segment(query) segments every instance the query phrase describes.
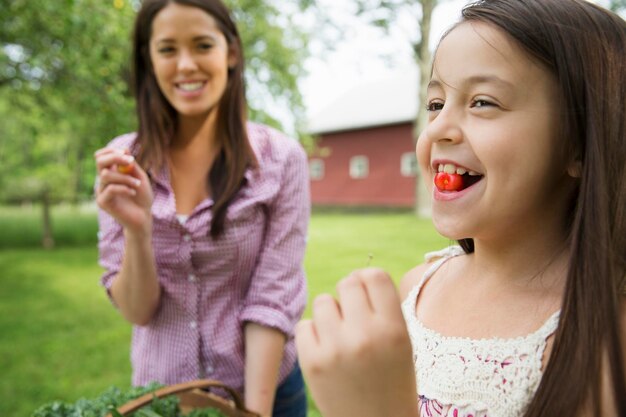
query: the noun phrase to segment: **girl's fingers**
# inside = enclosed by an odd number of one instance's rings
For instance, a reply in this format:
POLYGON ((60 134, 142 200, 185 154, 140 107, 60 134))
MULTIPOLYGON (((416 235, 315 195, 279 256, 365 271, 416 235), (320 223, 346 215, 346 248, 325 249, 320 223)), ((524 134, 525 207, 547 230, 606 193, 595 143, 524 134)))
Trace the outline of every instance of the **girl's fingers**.
POLYGON ((367 268, 361 271, 361 275, 365 290, 372 305, 374 312, 395 320, 402 320, 402 313, 400 307, 401 301, 394 283, 386 272, 377 268, 367 268))
POLYGON ((324 345, 335 341, 340 332, 340 326, 342 319, 341 309, 336 300, 328 294, 321 294, 313 301, 313 321, 320 344, 324 345))
POLYGON ((342 280, 337 285, 337 291, 344 320, 352 325, 357 325, 367 321, 373 310, 361 277, 359 271, 355 271, 350 275, 342 280))
POLYGON ((319 338, 316 331, 315 326, 312 320, 301 320, 297 325, 295 329, 295 338, 296 348, 300 356, 301 353, 312 349, 314 352, 319 344, 319 338))

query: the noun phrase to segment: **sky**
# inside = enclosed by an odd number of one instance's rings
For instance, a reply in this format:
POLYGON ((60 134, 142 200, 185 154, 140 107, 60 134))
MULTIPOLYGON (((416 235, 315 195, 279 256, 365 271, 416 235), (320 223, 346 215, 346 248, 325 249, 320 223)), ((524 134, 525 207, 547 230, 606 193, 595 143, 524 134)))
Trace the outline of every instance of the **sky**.
MULTIPOLYGON (((300 90, 303 95, 308 116, 313 117, 345 92, 360 85, 364 86, 373 81, 391 77, 398 71, 414 70, 416 67, 410 45, 410 39, 415 39, 418 28, 415 21, 403 21, 387 36, 369 26, 350 12, 346 2, 334 0, 322 0, 331 15, 345 30, 344 38, 335 45, 334 50, 325 50, 313 42, 312 55, 304 65, 309 75, 300 82, 300 90)), ((461 9, 468 0, 447 0, 438 5, 433 13, 431 37, 431 48, 435 46, 442 33, 459 18, 461 9)))
MULTIPOLYGON (((399 23, 389 36, 384 36, 355 16, 348 7, 350 3, 342 0, 318 0, 345 31, 343 39, 336 44, 334 50, 325 50, 316 41, 311 42, 312 56, 304 63, 308 74, 300 83, 300 90, 303 95, 308 118, 313 118, 340 96, 349 90, 362 86, 366 88, 367 84, 377 80, 392 77, 398 71, 415 70, 416 66, 414 62, 409 40, 416 38, 415 34, 418 30, 416 22, 408 20, 399 23)), ((431 33, 431 50, 435 47, 442 33, 459 19, 461 9, 469 0, 442 0, 433 13, 431 33)), ((606 6, 609 0, 596 0, 592 2, 606 6)))

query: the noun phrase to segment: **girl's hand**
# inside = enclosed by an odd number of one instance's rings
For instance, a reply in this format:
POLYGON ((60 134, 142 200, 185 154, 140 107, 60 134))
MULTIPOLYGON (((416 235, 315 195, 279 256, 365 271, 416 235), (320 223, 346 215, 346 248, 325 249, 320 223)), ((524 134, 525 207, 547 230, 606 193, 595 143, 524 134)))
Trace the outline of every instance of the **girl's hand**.
POLYGON ((416 387, 411 345, 395 287, 389 276, 383 270, 368 268, 354 272, 337 285, 338 301, 328 295, 318 296, 313 305, 313 319, 302 321, 296 329, 296 342, 300 361, 312 395, 323 417, 344 417, 348 416, 371 417, 391 416, 398 417, 418 416, 416 387))
POLYGON ((153 198, 152 190, 147 175, 134 160, 127 150, 123 150, 111 148, 104 148, 96 151, 95 156, 98 178, 96 189, 96 201, 98 206, 115 218, 127 231, 137 234, 149 234, 152 226, 151 209, 153 198))

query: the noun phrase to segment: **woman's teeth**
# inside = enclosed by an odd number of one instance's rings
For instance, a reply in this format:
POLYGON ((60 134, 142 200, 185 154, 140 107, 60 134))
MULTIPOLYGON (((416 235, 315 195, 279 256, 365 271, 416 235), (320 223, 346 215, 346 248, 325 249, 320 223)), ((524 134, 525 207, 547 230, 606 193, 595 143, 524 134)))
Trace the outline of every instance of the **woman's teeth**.
POLYGON ((181 90, 189 92, 198 90, 202 87, 204 83, 202 82, 194 82, 192 83, 179 83, 178 86, 181 90))

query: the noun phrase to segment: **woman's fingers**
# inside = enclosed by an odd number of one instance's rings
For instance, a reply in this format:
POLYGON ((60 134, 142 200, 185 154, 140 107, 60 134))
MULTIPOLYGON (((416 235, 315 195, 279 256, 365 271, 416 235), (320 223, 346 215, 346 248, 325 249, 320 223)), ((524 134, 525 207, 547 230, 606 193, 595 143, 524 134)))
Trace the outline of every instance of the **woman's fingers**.
POLYGON ((137 196, 137 191, 133 188, 128 187, 124 185, 116 184, 110 184, 99 193, 96 199, 97 203, 102 207, 106 207, 110 206, 110 203, 114 201, 116 197, 125 196, 131 198, 137 196))
POLYGON ((128 153, 128 150, 122 149, 108 148, 104 148, 97 151, 94 155, 96 162, 96 166, 99 173, 103 169, 107 168, 111 169, 113 167, 125 167, 134 164, 134 157, 128 153))
POLYGON ((129 188, 133 189, 137 189, 141 185, 141 181, 133 176, 120 173, 115 170, 104 168, 100 173, 98 177, 99 185, 97 188, 100 193, 110 184, 123 185, 129 188))

